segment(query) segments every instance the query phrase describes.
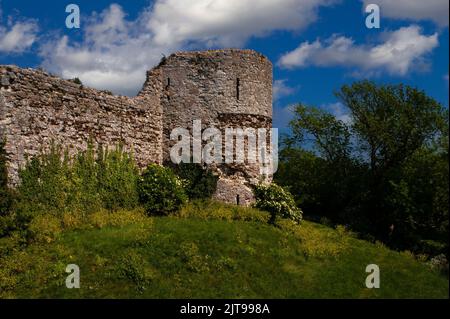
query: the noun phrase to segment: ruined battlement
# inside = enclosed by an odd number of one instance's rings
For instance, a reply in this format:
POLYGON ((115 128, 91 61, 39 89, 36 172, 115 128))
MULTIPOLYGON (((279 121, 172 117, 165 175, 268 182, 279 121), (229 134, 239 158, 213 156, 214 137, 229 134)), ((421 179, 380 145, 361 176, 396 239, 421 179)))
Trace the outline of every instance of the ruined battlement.
MULTIPOLYGON (((229 126, 236 127, 272 127, 272 64, 266 57, 252 50, 242 50, 228 49, 175 53, 163 59, 159 65, 147 72, 147 78, 140 93, 135 97, 116 96, 109 92, 87 88, 70 80, 65 80, 39 70, 19 68, 15 66, 0 66, 0 134, 7 139, 8 172, 13 183, 17 183, 17 174, 28 158, 49 147, 52 141, 68 147, 73 150, 84 149, 88 140, 108 146, 113 146, 120 142, 128 149, 133 151, 138 165, 142 168, 152 162, 161 164, 169 160, 170 149, 174 143, 170 138, 170 132, 177 127, 191 129, 193 120, 201 120, 203 126, 224 129, 229 126)), ((249 184, 258 179, 259 169, 253 165, 241 165, 230 170, 226 167, 214 167, 220 176, 216 198, 233 203, 237 192, 241 194, 241 203, 247 204, 253 200, 249 184)))

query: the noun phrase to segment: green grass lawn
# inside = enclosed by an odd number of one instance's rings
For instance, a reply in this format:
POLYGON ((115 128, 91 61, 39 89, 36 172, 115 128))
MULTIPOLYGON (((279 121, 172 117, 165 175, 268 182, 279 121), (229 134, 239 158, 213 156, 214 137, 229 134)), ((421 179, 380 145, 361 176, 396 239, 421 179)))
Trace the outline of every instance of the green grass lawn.
POLYGON ((7 298, 252 298, 448 298, 448 278, 432 270, 406 253, 394 252, 382 246, 355 239, 342 229, 334 229, 306 221, 299 227, 289 226, 278 228, 261 222, 204 218, 154 217, 145 222, 97 229, 65 231, 53 242, 32 244, 26 248, 16 250, 0 260, 0 297, 7 298), (65 265, 74 263, 80 267, 81 277, 81 289, 67 289, 65 285, 65 265), (368 264, 378 264, 381 272, 381 289, 366 289, 365 284, 365 269, 368 264))

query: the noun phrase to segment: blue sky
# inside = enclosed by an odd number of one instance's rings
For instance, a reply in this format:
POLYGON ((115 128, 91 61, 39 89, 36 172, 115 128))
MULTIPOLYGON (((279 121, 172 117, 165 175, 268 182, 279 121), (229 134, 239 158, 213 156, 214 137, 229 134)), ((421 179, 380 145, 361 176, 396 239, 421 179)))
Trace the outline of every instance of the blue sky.
POLYGON ((448 0, 258 0, 136 0, 130 1, 46 0, 34 1, 0 0, 0 64, 14 64, 24 67, 42 67, 65 78, 78 77, 87 85, 121 94, 134 95, 143 84, 146 70, 159 62, 163 54, 169 55, 172 51, 229 47, 254 49, 266 55, 274 63, 274 126, 284 131, 291 116, 290 106, 299 102, 321 106, 345 120, 346 112, 332 94, 343 85, 366 78, 382 83, 404 83, 421 88, 448 107, 448 71, 449 67, 448 0), (381 29, 366 29, 364 7, 370 3, 378 4, 381 11, 381 29), (81 12, 81 29, 67 29, 65 6, 71 3, 79 4, 81 12))

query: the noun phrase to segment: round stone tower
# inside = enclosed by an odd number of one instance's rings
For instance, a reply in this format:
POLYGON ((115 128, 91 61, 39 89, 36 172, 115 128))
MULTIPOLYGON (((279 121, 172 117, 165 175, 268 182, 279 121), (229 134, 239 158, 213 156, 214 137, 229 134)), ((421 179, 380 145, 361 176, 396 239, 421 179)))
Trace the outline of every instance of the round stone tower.
MULTIPOLYGON (((193 133, 193 121, 201 121, 202 130, 213 127, 221 130, 223 137, 223 154, 225 150, 225 129, 229 128, 234 129, 239 128, 243 129, 252 128, 256 130, 261 128, 270 129, 272 122, 272 64, 266 57, 252 50, 233 50, 229 49, 192 52, 181 52, 173 54, 163 60, 152 72, 158 71, 161 82, 161 106, 163 114, 163 135, 162 145, 164 162, 170 161, 170 150, 177 141, 170 139, 171 132, 176 128, 184 128, 193 133)), ((253 194, 250 186, 262 179, 260 165, 246 159, 244 163, 227 163, 223 162, 210 165, 220 176, 218 187, 215 197, 220 200, 243 205, 247 205, 253 201, 253 194)), ((248 139, 240 140, 235 139, 234 144, 235 149, 243 149, 248 150, 248 139)), ((267 144, 270 149, 270 140, 267 144)))

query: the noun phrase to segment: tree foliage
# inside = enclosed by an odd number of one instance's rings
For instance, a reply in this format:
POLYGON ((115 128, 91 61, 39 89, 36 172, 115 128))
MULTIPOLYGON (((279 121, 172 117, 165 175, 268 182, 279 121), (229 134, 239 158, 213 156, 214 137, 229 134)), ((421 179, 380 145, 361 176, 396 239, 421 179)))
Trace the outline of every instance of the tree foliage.
POLYGON ((302 219, 302 211, 297 207, 293 198, 289 191, 286 190, 282 187, 274 183, 268 185, 262 184, 256 185, 254 190, 256 201, 254 205, 257 208, 269 212, 271 216, 270 223, 274 224, 277 217, 289 219, 297 223, 300 223, 302 219))
POLYGON ((182 182, 170 168, 160 166, 156 164, 150 164, 142 174, 138 182, 139 199, 148 214, 157 215, 167 215, 176 212, 182 205, 186 203, 188 198, 182 185, 182 182))
POLYGON ((18 210, 28 214, 41 213, 51 213, 55 215, 59 215, 69 212, 78 212, 82 214, 88 214, 103 208, 111 210, 116 210, 121 208, 130 209, 138 206, 137 183, 139 173, 131 154, 125 152, 119 144, 113 151, 103 150, 101 146, 98 147, 96 157, 96 151, 90 142, 87 149, 70 156, 67 150, 58 145, 53 144, 48 152, 43 152, 29 160, 26 165, 19 173, 20 183, 17 189, 18 193, 18 210))
POLYGON ((181 163, 177 165, 172 165, 174 171, 177 176, 182 180, 184 187, 186 193, 189 199, 208 199, 212 197, 216 190, 217 186, 218 178, 210 169, 202 167, 202 164, 190 163, 181 163))
POLYGON ((448 233, 448 111, 422 91, 405 85, 378 85, 366 80, 342 87, 336 95, 348 111, 349 121, 343 122, 320 108, 298 105, 295 110, 295 116, 291 123, 292 133, 285 141, 285 147, 280 153, 281 161, 276 179, 280 184, 288 186, 307 214, 323 215, 337 222, 349 224, 362 233, 385 241, 395 247, 421 250, 421 243, 425 240, 442 241, 448 233))

